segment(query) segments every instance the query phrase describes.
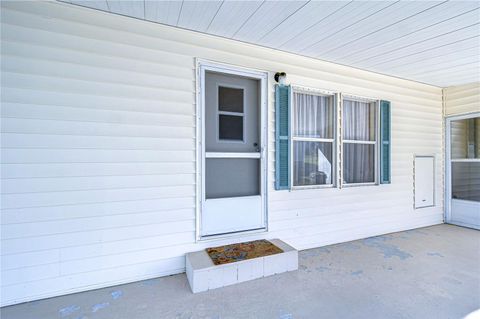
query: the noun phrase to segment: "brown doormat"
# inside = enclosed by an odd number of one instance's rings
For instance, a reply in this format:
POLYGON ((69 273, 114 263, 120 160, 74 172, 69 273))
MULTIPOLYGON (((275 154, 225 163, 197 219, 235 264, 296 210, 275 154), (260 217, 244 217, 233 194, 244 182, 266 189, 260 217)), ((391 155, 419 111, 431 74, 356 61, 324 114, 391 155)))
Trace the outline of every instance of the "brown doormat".
POLYGON ((257 240, 253 241, 228 245, 210 248, 207 248, 206 251, 212 260, 215 265, 226 264, 253 258, 266 256, 281 253, 284 251, 270 242, 266 240, 257 240))

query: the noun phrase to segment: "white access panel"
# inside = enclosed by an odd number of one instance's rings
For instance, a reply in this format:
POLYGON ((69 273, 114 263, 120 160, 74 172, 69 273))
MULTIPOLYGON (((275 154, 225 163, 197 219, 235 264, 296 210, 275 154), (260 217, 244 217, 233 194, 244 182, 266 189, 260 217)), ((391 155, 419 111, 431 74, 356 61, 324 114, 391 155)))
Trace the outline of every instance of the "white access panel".
POLYGON ((414 163, 414 208, 421 208, 434 206, 434 170, 435 160, 433 156, 415 156, 414 163))

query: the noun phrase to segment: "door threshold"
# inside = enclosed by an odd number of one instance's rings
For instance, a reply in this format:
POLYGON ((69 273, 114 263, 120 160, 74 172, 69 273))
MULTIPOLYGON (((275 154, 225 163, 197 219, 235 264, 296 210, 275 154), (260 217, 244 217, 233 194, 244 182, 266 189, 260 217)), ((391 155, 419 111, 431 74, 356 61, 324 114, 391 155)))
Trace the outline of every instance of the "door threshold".
POLYGON ((207 235, 199 236, 201 237, 197 240, 200 241, 211 241, 219 239, 235 237, 240 237, 240 236, 267 232, 267 228, 265 227, 261 227, 263 228, 259 228, 248 230, 237 231, 224 233, 207 235))

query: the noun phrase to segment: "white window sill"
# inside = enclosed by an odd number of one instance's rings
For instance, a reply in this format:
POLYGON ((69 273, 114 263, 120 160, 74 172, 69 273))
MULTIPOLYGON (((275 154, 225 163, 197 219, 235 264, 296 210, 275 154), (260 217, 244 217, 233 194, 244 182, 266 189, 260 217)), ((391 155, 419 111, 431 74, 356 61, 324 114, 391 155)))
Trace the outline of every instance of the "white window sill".
POLYGON ((293 186, 291 187, 291 191, 303 190, 314 189, 329 189, 336 188, 336 186, 332 184, 324 184, 320 185, 315 185, 297 186, 293 186))
POLYGON ((342 184, 342 187, 353 187, 370 186, 378 186, 379 184, 375 182, 371 182, 373 183, 350 183, 350 184, 348 183, 342 184))

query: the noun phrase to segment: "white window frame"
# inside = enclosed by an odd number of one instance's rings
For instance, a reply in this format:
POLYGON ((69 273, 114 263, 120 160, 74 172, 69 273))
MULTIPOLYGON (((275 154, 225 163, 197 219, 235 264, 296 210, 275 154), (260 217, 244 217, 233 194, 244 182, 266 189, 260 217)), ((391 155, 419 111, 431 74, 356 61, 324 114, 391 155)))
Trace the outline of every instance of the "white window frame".
POLYGON ((291 152, 289 160, 290 160, 290 184, 292 190, 314 189, 329 188, 336 188, 337 172, 337 127, 338 123, 337 118, 337 112, 336 93, 331 91, 306 87, 292 85, 292 88, 290 94, 290 99, 292 102, 290 114, 290 121, 289 125, 290 133, 290 146, 291 152), (297 137, 294 136, 294 130, 295 108, 293 96, 294 93, 308 94, 332 98, 331 102, 333 109, 333 138, 329 139, 323 138, 297 137), (332 142, 332 175, 330 184, 308 185, 294 185, 294 141, 329 142, 332 142))
POLYGON ((216 98, 217 102, 216 116, 217 118, 216 125, 216 136, 217 142, 222 143, 238 143, 245 144, 245 133, 246 135, 245 120, 247 115, 245 105, 246 102, 245 97, 245 92, 246 88, 245 87, 228 84, 219 83, 217 86, 217 94, 216 98), (238 112, 222 111, 220 110, 219 95, 220 87, 235 89, 242 89, 243 105, 243 112, 238 112), (222 139, 220 138, 220 115, 225 115, 242 117, 242 140, 222 139))
POLYGON ((341 128, 340 137, 340 142, 341 174, 340 183, 341 187, 375 186, 379 185, 380 153, 379 147, 380 127, 380 99, 347 94, 342 94, 341 99, 341 115, 339 119, 339 124, 341 128), (343 124, 344 104, 344 100, 355 101, 367 103, 375 103, 375 117, 374 121, 375 125, 374 131, 375 131, 375 141, 348 140, 344 140, 343 135, 344 129, 343 124), (346 183, 343 178, 345 169, 344 160, 344 144, 351 144, 374 145, 374 182, 356 183, 346 183))

